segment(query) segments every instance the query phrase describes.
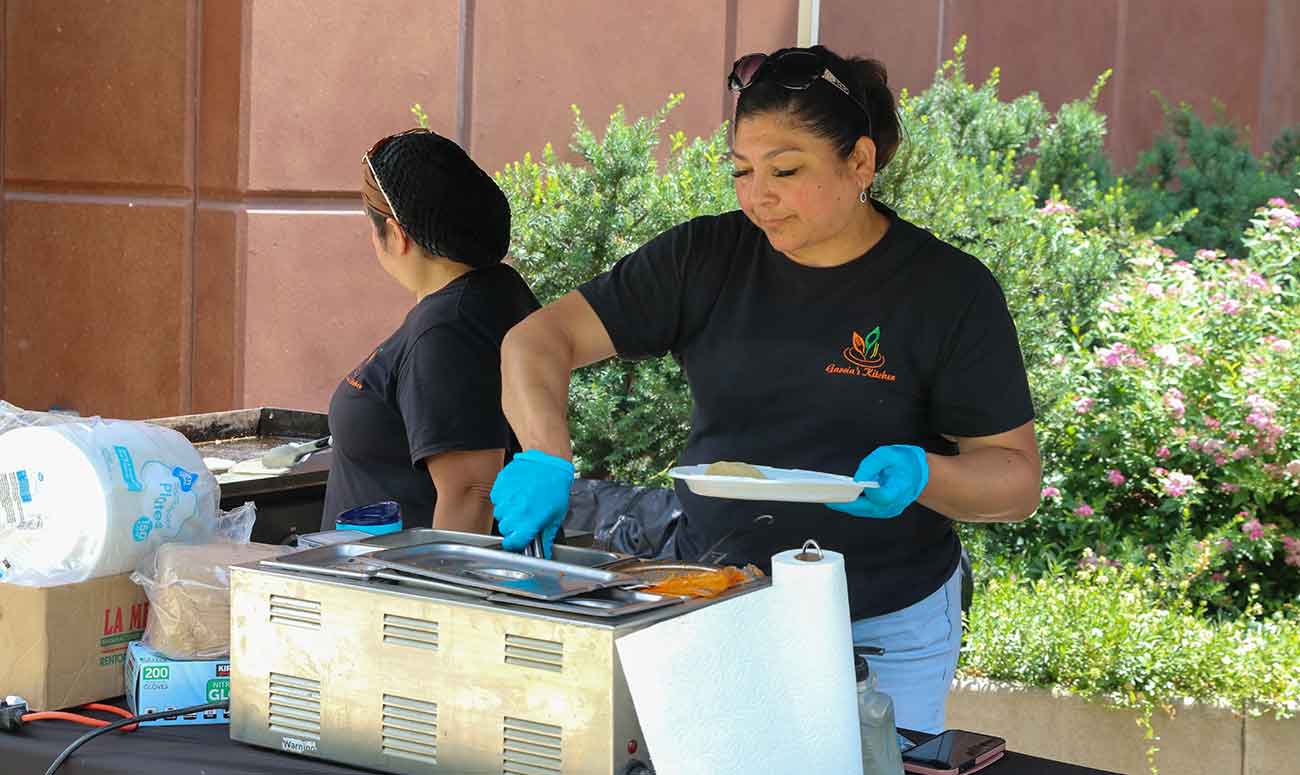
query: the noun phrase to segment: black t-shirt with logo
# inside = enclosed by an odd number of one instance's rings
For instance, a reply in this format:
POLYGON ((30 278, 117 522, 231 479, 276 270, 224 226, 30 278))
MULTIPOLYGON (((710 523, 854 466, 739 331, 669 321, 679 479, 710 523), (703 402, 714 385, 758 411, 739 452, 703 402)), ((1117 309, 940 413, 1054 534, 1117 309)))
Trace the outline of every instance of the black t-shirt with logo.
POLYGON ((431 456, 452 450, 506 449, 508 455, 519 448, 500 408, 500 344, 506 332, 540 305, 514 268, 500 264, 470 271, 423 299, 409 312, 400 328, 377 348, 337 386, 330 403, 329 422, 334 448, 322 517, 322 529, 332 529, 336 515, 348 509, 385 500, 400 502, 405 527, 431 526, 436 494, 423 460, 431 456))
MULTIPOLYGON (((892 222, 884 237, 864 255, 834 268, 803 267, 772 248, 765 235, 741 212, 698 218, 665 232, 579 289, 601 319, 621 357, 644 358, 671 353, 684 369, 694 400, 691 432, 680 461, 683 466, 724 460, 853 475, 861 459, 879 445, 914 444, 939 454, 956 454, 956 446, 942 436, 979 437, 1010 431, 1034 417, 1015 328, 998 282, 980 261, 876 205, 892 222)), ((857 619, 899 610, 936 591, 959 564, 960 545, 950 520, 915 502, 895 519, 857 518, 814 504, 730 500, 693 495, 680 481, 676 487, 686 513, 678 535, 680 557, 707 550, 734 529, 738 532, 719 547, 728 563, 754 563, 770 571, 770 556, 811 539, 845 555, 852 613, 857 619), (767 513, 777 518, 770 526, 745 533, 754 516, 767 513)))

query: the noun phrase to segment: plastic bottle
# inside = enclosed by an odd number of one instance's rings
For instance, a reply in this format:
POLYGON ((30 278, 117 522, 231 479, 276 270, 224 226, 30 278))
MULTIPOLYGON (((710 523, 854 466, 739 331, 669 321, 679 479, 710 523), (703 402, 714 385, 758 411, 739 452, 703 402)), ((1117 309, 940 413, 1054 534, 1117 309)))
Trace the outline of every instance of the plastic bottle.
POLYGON ((866 654, 883 654, 883 649, 860 647, 855 649, 855 668, 857 685, 863 769, 864 775, 902 775, 903 769, 896 729, 893 701, 888 695, 878 690, 876 676, 869 670, 866 654))

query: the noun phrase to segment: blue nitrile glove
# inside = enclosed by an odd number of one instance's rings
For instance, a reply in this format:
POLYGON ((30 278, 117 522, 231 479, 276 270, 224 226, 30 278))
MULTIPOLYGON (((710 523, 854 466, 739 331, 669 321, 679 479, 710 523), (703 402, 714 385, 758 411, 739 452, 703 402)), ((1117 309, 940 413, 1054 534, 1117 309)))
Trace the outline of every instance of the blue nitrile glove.
POLYGON ((856 516, 874 518, 891 518, 897 516, 918 497, 928 482, 929 471, 925 451, 919 447, 911 445, 890 445, 877 448, 862 460, 853 478, 858 481, 876 481, 881 485, 877 488, 864 488, 862 493, 855 501, 839 504, 827 504, 829 508, 856 516))
POLYGON ((490 498, 502 537, 502 548, 509 551, 521 551, 539 534, 542 538, 545 558, 550 558, 553 541, 567 512, 571 488, 574 478, 574 467, 571 462, 534 449, 516 454, 498 475, 490 492, 490 498))

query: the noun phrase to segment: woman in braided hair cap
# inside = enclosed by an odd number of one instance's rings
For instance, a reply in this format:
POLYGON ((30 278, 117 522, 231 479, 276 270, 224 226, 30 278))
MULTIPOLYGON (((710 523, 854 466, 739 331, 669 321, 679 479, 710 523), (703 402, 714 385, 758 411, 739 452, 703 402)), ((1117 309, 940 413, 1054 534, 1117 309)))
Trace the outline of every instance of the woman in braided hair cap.
POLYGON ((329 422, 334 448, 321 527, 330 530, 341 511, 390 499, 400 503, 405 527, 424 526, 487 533, 492 521, 488 491, 506 456, 519 449, 500 407, 500 344, 506 332, 540 305, 518 273, 503 261, 511 238, 509 202, 496 184, 456 143, 427 130, 414 130, 380 139, 362 158, 363 201, 375 254, 384 270, 417 298, 402 324, 339 383, 330 401, 329 422))

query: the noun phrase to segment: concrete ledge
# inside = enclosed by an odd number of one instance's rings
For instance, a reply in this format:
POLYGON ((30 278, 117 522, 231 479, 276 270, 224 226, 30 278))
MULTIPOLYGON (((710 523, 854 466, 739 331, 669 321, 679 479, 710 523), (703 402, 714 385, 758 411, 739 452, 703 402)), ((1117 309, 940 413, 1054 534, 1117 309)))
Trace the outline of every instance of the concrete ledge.
MULTIPOLYGON (((1107 707, 1102 702, 1085 700, 1061 691, 973 679, 957 679, 948 697, 947 726, 999 735, 1007 739, 1008 748, 1029 754, 1121 773, 1149 773, 1145 752, 1153 743, 1146 739, 1135 712, 1107 707)), ((1161 775, 1200 773, 1219 775, 1236 775, 1290 772, 1300 758, 1300 720, 1248 719, 1233 710, 1189 703, 1179 708, 1172 718, 1158 711, 1152 723, 1159 740, 1155 763, 1161 775)))
POLYGON ((1272 775, 1300 770, 1300 716, 1281 721, 1268 716, 1261 718, 1245 718, 1245 758, 1244 775, 1272 775))

